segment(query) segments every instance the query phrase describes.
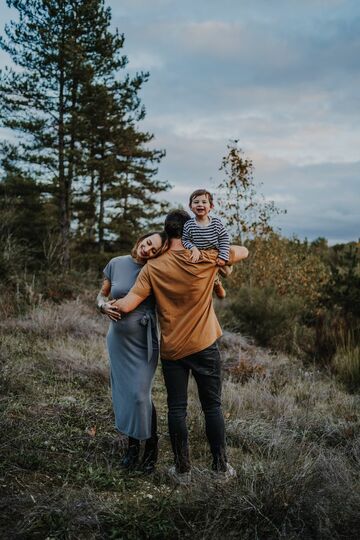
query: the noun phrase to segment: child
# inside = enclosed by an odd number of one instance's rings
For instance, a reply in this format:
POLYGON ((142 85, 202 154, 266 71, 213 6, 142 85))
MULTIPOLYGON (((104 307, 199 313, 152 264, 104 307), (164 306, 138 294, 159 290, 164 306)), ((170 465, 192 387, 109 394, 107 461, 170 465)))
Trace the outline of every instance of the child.
MULTIPOLYGON (((185 223, 183 232, 182 241, 184 247, 192 251, 191 261, 195 263, 200 259, 200 249, 217 249, 219 253, 216 263, 220 267, 219 272, 225 276, 231 274, 231 267, 224 265, 229 261, 230 245, 229 235, 226 230, 220 219, 209 216, 210 210, 214 207, 212 194, 204 189, 199 189, 190 194, 189 207, 196 216, 185 223)), ((226 294, 218 275, 214 284, 214 290, 219 298, 225 298, 226 294)))

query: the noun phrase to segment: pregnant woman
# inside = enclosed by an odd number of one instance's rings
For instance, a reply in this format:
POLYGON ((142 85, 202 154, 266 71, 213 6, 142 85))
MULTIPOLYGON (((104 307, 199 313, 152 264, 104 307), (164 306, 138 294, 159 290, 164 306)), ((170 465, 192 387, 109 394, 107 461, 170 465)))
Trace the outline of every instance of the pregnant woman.
POLYGON ((167 239, 165 231, 146 234, 138 239, 130 255, 116 257, 110 260, 104 269, 104 281, 97 299, 98 308, 112 320, 107 335, 107 346, 109 355, 112 398, 115 420, 115 426, 118 431, 128 436, 129 440, 127 451, 121 462, 121 466, 126 469, 134 468, 138 464, 140 451, 140 442, 146 439, 143 457, 140 465, 143 471, 149 473, 153 471, 157 460, 158 446, 156 410, 151 398, 152 383, 159 356, 159 346, 154 296, 149 297, 132 312, 120 319, 118 311, 112 305, 115 300, 124 297, 132 287, 141 269, 148 259, 158 256, 167 249, 167 239))

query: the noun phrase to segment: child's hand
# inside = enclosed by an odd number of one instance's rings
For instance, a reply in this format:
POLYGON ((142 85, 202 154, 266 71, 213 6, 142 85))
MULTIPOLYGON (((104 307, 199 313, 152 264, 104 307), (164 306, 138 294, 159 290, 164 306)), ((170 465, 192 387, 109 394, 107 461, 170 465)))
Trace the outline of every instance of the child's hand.
POLYGON ((227 263, 226 262, 225 260, 221 258, 217 258, 216 261, 216 265, 219 266, 223 266, 227 263))
POLYGON ((199 259, 201 254, 199 249, 195 246, 191 249, 192 254, 191 255, 190 261, 194 263, 198 262, 199 259))

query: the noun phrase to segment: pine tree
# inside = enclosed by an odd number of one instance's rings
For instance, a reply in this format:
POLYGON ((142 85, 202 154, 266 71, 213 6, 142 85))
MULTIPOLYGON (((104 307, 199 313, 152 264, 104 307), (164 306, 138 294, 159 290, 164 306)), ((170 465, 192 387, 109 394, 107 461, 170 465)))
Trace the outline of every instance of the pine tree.
MULTIPOLYGON (((51 193, 57 207, 64 265, 69 267, 71 227, 74 223, 74 200, 79 192, 86 206, 88 235, 94 234, 94 215, 97 216, 98 237, 102 243, 104 214, 104 185, 112 175, 113 166, 109 170, 109 164, 119 157, 121 148, 115 152, 109 150, 115 143, 108 134, 104 137, 104 123, 98 114, 95 120, 86 117, 100 100, 96 96, 100 88, 113 95, 122 114, 117 116, 109 100, 109 111, 102 109, 106 118, 111 118, 111 124, 123 126, 122 133, 126 133, 127 114, 132 111, 133 104, 138 102, 137 92, 148 74, 140 74, 132 80, 128 78, 117 89, 115 81, 119 71, 126 67, 127 59, 122 53, 124 36, 109 30, 111 18, 110 9, 105 9, 103 0, 6 0, 9 6, 17 9, 20 21, 10 23, 5 30, 7 39, 1 39, 0 45, 10 56, 16 65, 15 69, 8 68, 0 73, 0 120, 5 127, 14 130, 20 135, 18 147, 18 165, 40 179, 47 191, 51 193), (90 136, 84 132, 84 126, 92 129, 90 136), (84 103, 84 95, 93 100, 88 103, 84 103), (86 197, 86 184, 88 188, 88 201, 86 197)), ((146 156, 150 160, 161 156, 153 151, 146 156)), ((147 180, 152 175, 149 169, 145 174, 147 180)), ((136 129, 130 120, 131 129, 136 133, 136 129)), ((81 204, 81 197, 77 197, 77 204, 81 204)), ((78 206, 80 219, 84 218, 78 206)), ((142 144, 150 139, 142 138, 142 144)), ((157 189, 156 181, 153 187, 157 189)))
POLYGON ((154 195, 169 188, 169 184, 152 178, 157 172, 157 165, 164 155, 163 151, 145 148, 147 144, 153 139, 153 135, 139 130, 136 125, 144 118, 145 112, 138 97, 138 93, 143 83, 147 80, 148 74, 141 73, 132 79, 127 77, 121 82, 114 80, 111 85, 91 85, 83 95, 84 106, 82 110, 84 139, 83 143, 87 150, 87 180, 83 185, 84 189, 79 195, 77 202, 79 229, 88 240, 93 239, 96 232, 100 251, 104 250, 106 238, 117 237, 122 248, 128 248, 132 245, 134 238, 144 226, 153 220, 164 208, 164 204, 158 201, 154 195), (98 209, 95 216, 93 212, 94 208, 98 209))
POLYGON ((45 262, 44 251, 44 243, 49 231, 47 225, 49 208, 43 203, 42 196, 43 187, 33 178, 28 174, 24 174, 16 165, 16 149, 9 144, 6 148, 6 154, 2 160, 3 174, 0 179, 0 275, 4 278, 9 277, 13 281, 17 274, 25 269, 34 270, 41 264, 45 262))

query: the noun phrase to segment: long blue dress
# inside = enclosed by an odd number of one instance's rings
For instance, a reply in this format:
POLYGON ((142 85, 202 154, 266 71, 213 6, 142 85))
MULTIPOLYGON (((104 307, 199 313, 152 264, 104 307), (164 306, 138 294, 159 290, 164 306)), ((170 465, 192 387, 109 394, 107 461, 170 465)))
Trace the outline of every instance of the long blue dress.
MULTIPOLYGON (((151 438, 151 421, 152 411, 151 394, 152 384, 159 356, 159 344, 154 299, 151 295, 145 300, 133 311, 125 315, 118 321, 111 321, 107 336, 107 344, 110 364, 112 400, 115 417, 115 427, 121 433, 140 440, 151 438)), ((104 275, 111 281, 111 297, 117 299, 125 296, 133 285, 142 267, 130 256, 122 256, 111 259, 104 269, 104 275)))

